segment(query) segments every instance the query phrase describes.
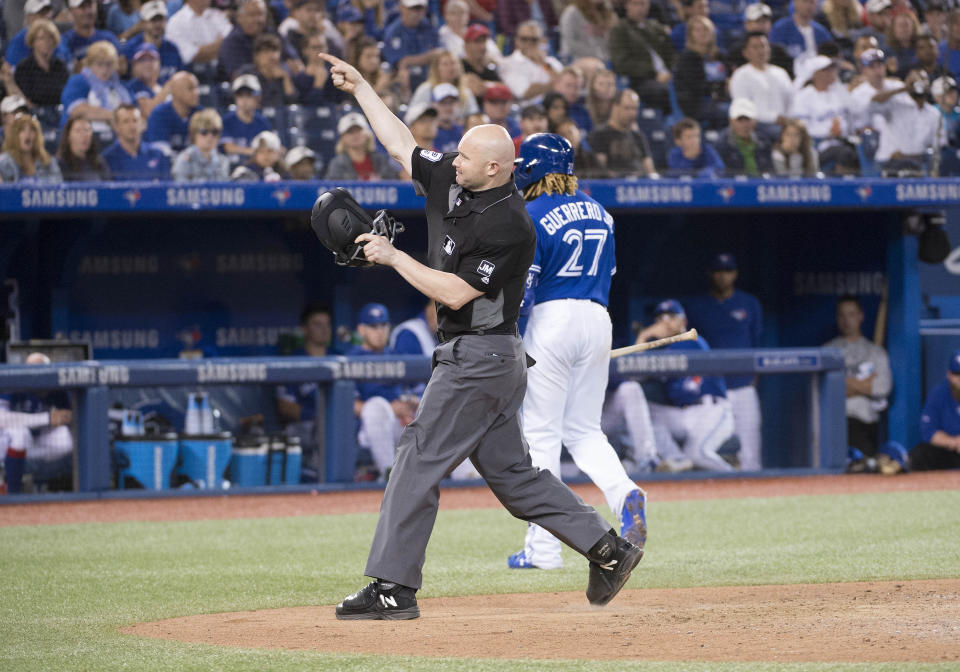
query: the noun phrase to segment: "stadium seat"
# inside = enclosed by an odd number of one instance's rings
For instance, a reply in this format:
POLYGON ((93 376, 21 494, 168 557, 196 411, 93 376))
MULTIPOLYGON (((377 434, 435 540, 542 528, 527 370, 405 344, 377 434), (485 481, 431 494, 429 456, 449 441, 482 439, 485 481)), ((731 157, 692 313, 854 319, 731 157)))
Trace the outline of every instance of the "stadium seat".
POLYGON ((665 120, 664 120, 667 127, 672 127, 674 124, 685 116, 682 111, 679 105, 673 80, 668 83, 668 90, 671 112, 665 120))
POLYGON ((939 170, 939 176, 960 176, 960 150, 954 147, 944 147, 941 151, 941 156, 939 170))
POLYGON ((650 145, 653 160, 658 169, 663 169, 666 165, 666 158, 670 144, 661 111, 654 108, 641 108, 638 114, 638 126, 647 138, 650 145))
POLYGON ((872 130, 866 129, 860 136, 860 141, 857 146, 859 161, 860 161, 861 175, 865 177, 877 177, 881 175, 880 168, 875 159, 876 152, 879 145, 879 134, 872 130))
POLYGON ((340 115, 340 111, 336 105, 310 106, 291 105, 286 107, 285 112, 288 136, 291 146, 303 145, 311 148, 326 165, 333 158, 338 137, 336 129, 340 115))
POLYGON ((269 121, 272 127, 279 137, 284 147, 289 147, 291 142, 287 119, 287 108, 282 105, 277 107, 264 107, 260 109, 261 114, 269 121))
POLYGON ((63 110, 63 105, 56 105, 54 106, 38 107, 34 109, 34 113, 41 125, 43 131, 44 145, 49 154, 54 154, 58 148, 60 123, 63 110))

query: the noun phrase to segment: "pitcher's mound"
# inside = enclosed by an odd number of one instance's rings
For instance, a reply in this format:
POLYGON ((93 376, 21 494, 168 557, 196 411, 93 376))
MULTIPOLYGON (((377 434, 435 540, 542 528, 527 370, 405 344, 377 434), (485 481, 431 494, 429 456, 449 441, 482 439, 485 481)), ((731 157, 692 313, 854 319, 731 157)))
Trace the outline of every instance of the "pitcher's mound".
POLYGON ((245 648, 275 648, 332 652, 470 658, 549 659, 625 659, 714 661, 869 662, 911 661, 915 662, 960 661, 960 579, 939 580, 675 589, 624 590, 606 609, 592 609, 582 593, 556 593, 489 595, 420 600, 422 618, 411 621, 336 621, 332 605, 190 616, 122 628, 125 634, 245 648))

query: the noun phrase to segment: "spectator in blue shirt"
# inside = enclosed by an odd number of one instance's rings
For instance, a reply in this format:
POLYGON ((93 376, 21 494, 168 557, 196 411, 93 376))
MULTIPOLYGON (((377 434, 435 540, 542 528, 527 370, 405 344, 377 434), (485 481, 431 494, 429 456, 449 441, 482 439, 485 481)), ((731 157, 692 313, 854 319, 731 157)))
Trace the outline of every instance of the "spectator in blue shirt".
POLYGON ((437 134, 434 140, 434 145, 438 151, 444 152, 457 151, 458 145, 464 133, 463 120, 463 115, 460 104, 460 93, 454 85, 447 83, 442 83, 433 87, 432 96, 434 106, 437 111, 437 134))
POLYGON ((252 141, 260 132, 272 130, 272 125, 259 111, 261 90, 259 80, 253 74, 245 74, 236 78, 232 84, 236 108, 223 117, 223 134, 221 139, 223 152, 234 157, 248 157, 253 154, 252 141))
POLYGON ((118 54, 112 43, 105 41, 100 41, 90 45, 83 60, 84 68, 78 73, 70 76, 61 95, 61 102, 63 106, 62 125, 71 116, 82 116, 91 121, 94 131, 99 134, 109 131, 109 123, 113 117, 113 111, 120 105, 134 102, 130 92, 120 81, 117 73, 118 61, 118 54))
POLYGON ((160 85, 160 55, 151 43, 141 45, 130 61, 131 79, 126 82, 126 86, 141 109, 144 118, 148 118, 154 107, 165 101, 169 93, 168 87, 160 85))
MULTIPOLYGON (((223 41, 219 51, 219 70, 222 79, 232 79, 242 67, 253 62, 255 54, 254 44, 256 39, 268 33, 266 29, 266 8, 263 0, 244 0, 237 11, 236 18, 236 25, 223 41)), ((295 51, 280 42, 284 60, 293 61, 300 64, 294 68, 299 71, 303 65, 295 51)))
POLYGON ((383 55, 384 59, 396 68, 423 66, 428 65, 435 49, 440 46, 437 32, 426 16, 428 0, 399 0, 400 17, 387 26, 384 32, 384 40, 383 55))
POLYGON ((946 379, 932 389, 923 408, 920 421, 921 441, 910 451, 910 468, 916 471, 940 469, 960 469, 960 349, 952 354, 947 367, 946 379))
POLYGON ((960 10, 956 9, 950 12, 947 21, 947 37, 940 45, 940 55, 941 63, 955 79, 960 78, 960 10))
POLYGON ((817 0, 793 0, 793 15, 782 18, 775 22, 769 35, 770 44, 778 44, 783 46, 796 63, 797 59, 816 56, 818 47, 824 43, 833 41, 833 37, 827 28, 813 20, 816 10, 817 0))
POLYGON ((143 130, 143 118, 139 108, 131 104, 124 104, 114 110, 113 126, 116 139, 101 155, 109 167, 112 179, 116 181, 162 181, 170 178, 170 161, 164 153, 142 140, 143 130))
POLYGON ((672 130, 672 134, 675 146, 670 149, 667 158, 668 176, 688 176, 700 178, 712 179, 723 175, 725 168, 720 157, 711 145, 703 145, 700 123, 690 118, 683 118, 675 124, 672 130))
POLYGON ((160 59, 160 68, 159 81, 162 85, 176 72, 183 69, 184 65, 179 50, 176 45, 165 37, 167 10, 163 0, 151 0, 143 5, 140 11, 140 15, 143 20, 143 31, 127 40, 123 48, 122 53, 129 63, 144 44, 148 44, 153 46, 158 52, 160 59))
MULTIPOLYGON (((24 5, 24 27, 11 38, 6 50, 5 59, 11 68, 15 68, 31 53, 26 39, 29 29, 33 23, 39 19, 52 20, 52 0, 28 0, 24 5)), ((55 56, 65 62, 69 60, 69 54, 63 46, 58 43, 55 56)))
POLYGON ((105 27, 112 32, 121 40, 127 40, 142 31, 143 25, 140 14, 141 0, 117 0, 108 6, 105 27))
POLYGON ((169 81, 170 100, 155 107, 148 120, 145 138, 167 154, 176 153, 185 148, 188 142, 188 125, 191 114, 198 110, 199 86, 197 78, 191 73, 182 71, 175 74, 169 81))
POLYGON ((96 29, 97 11, 98 4, 93 0, 68 0, 68 4, 73 20, 73 28, 62 35, 61 45, 66 54, 68 68, 72 69, 75 63, 81 61, 86 57, 87 49, 97 41, 109 41, 119 53, 120 45, 115 35, 111 31, 96 29))

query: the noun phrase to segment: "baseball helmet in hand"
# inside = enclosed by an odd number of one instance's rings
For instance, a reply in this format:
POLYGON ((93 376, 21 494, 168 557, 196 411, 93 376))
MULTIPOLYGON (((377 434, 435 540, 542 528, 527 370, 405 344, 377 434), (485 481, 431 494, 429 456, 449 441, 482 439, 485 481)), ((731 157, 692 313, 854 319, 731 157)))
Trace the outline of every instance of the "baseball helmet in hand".
POLYGON ((375 265, 364 257, 362 244, 354 242, 360 234, 369 233, 386 236, 392 244, 397 233, 402 232, 404 227, 384 210, 380 210, 373 218, 357 203, 348 190, 338 187, 321 195, 314 204, 311 215, 311 226, 321 243, 333 253, 337 264, 356 267, 369 267, 375 265))

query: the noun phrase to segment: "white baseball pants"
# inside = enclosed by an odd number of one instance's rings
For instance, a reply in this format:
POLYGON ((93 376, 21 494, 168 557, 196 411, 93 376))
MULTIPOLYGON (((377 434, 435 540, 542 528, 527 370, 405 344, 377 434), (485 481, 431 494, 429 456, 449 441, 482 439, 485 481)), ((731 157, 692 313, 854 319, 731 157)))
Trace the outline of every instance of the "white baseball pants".
POLYGON ((392 407, 386 399, 378 396, 369 398, 363 405, 360 416, 360 430, 357 437, 359 445, 370 450, 373 461, 383 478, 388 468, 392 467, 396 451, 396 446, 403 428, 392 407))
POLYGON ((762 424, 759 400, 756 387, 752 385, 727 390, 727 398, 732 406, 735 428, 741 447, 739 455, 741 469, 748 471, 760 470, 762 466, 762 424))
POLYGON ((730 404, 726 399, 703 396, 702 403, 683 407, 650 403, 649 407, 654 427, 663 427, 682 448, 684 454, 697 468, 720 471, 731 471, 733 467, 717 454, 717 450, 732 436, 734 429, 734 422, 730 404))

